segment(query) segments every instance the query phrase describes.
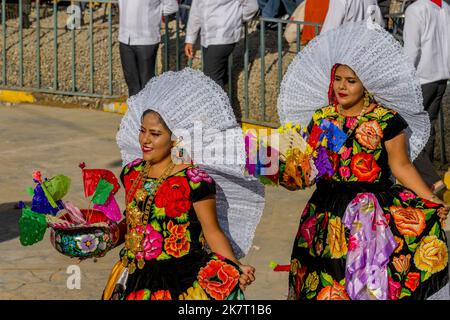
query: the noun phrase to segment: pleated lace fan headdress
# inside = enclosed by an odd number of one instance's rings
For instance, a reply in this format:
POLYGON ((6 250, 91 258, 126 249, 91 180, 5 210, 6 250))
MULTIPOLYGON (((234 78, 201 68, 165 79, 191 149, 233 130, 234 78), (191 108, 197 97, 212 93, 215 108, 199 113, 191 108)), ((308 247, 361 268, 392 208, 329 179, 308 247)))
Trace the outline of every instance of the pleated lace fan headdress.
POLYGON ((354 70, 366 89, 372 94, 379 103, 398 112, 407 122, 410 127, 406 130, 409 140, 409 151, 411 160, 415 159, 428 140, 430 129, 429 117, 423 108, 423 101, 421 89, 414 66, 403 53, 401 45, 386 31, 378 25, 370 21, 363 21, 355 23, 346 24, 334 30, 321 34, 309 43, 296 57, 288 68, 281 85, 278 101, 278 114, 283 125, 288 122, 299 123, 303 127, 307 125, 314 111, 328 104, 328 92, 332 67, 337 63, 347 65, 354 70))
POLYGON ((167 72, 150 80, 143 90, 136 95, 129 98, 127 102, 128 110, 122 120, 117 136, 117 140, 122 156, 123 165, 142 157, 142 153, 138 139, 142 115, 148 108, 158 112, 174 134, 180 133, 183 138, 183 146, 195 164, 208 173, 215 180, 217 187, 216 200, 219 223, 231 242, 235 255, 240 258, 249 252, 256 228, 260 220, 264 206, 264 187, 255 178, 244 175, 246 155, 243 133, 241 128, 237 122, 228 98, 224 90, 212 80, 201 72, 188 68, 178 72, 167 72))

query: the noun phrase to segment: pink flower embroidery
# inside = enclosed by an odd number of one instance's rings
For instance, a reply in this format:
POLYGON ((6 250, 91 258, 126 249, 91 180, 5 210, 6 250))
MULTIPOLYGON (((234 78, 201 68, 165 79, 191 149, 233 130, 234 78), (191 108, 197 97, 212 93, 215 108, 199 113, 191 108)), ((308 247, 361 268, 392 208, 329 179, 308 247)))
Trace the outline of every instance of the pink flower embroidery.
POLYGON ((345 166, 346 167, 340 167, 339 170, 340 175, 344 178, 346 178, 350 177, 350 171, 349 167, 345 166))
POLYGON ((213 181, 213 179, 204 171, 198 168, 187 169, 187 174, 191 181, 195 182, 193 183, 198 183, 202 181, 204 181, 208 183, 212 183, 213 181))
POLYGON ((352 151, 352 147, 348 148, 349 147, 344 147, 345 149, 343 150, 346 150, 342 153, 341 157, 343 160, 347 160, 349 157, 352 151))
POLYGON ((389 300, 398 300, 399 297, 401 292, 402 286, 401 288, 401 284, 402 283, 394 281, 389 275, 388 280, 388 294, 389 300))
POLYGON ((405 201, 416 198, 416 196, 412 193, 409 191, 405 190, 404 192, 399 193, 399 197, 400 197, 402 201, 405 201))
POLYGON ((316 231, 316 222, 317 224, 316 216, 314 216, 309 218, 303 223, 301 227, 300 232, 302 236, 308 244, 308 247, 311 248, 312 246, 313 239, 315 235, 316 231))
POLYGON ((146 260, 150 260, 156 258, 161 254, 162 250, 163 239, 162 235, 155 230, 151 225, 146 225, 146 234, 143 241, 144 252, 136 254, 136 258, 139 259, 143 258, 146 260))
POLYGON ((352 128, 352 127, 357 120, 357 118, 355 117, 347 117, 346 122, 346 127, 348 128, 352 128))

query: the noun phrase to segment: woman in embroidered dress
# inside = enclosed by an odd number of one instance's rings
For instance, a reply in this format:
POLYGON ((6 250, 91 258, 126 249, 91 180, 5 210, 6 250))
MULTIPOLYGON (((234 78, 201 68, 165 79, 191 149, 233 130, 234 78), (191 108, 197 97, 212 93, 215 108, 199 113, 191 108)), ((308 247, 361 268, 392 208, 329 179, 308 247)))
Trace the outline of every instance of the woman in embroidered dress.
MULTIPOLYGON (((419 98, 420 89, 412 67, 403 58, 400 47, 389 34, 374 25, 368 27, 365 22, 348 25, 322 35, 303 51, 291 65, 283 82, 279 100, 279 111, 282 122, 307 123, 306 117, 312 115, 303 137, 315 151, 314 159, 318 172, 315 191, 301 214, 300 225, 295 239, 290 264, 289 299, 343 300, 356 299, 405 299, 449 298, 448 250, 444 224, 449 211, 422 180, 408 157, 408 140, 411 144, 409 150, 415 158, 426 139, 427 122, 419 98), (314 104, 321 102, 328 88, 329 105, 313 112, 314 104), (401 184, 393 184, 391 173, 401 184), (299 91, 291 95, 293 86, 299 91), (305 79, 317 76, 318 80, 305 79)), ((290 185, 289 179, 283 185, 290 185)))
MULTIPOLYGON (((121 178, 126 194, 126 217, 121 224, 121 239, 117 245, 126 242, 120 253, 120 261, 115 265, 103 294, 103 299, 192 300, 209 300, 244 299, 243 292, 255 279, 253 267, 239 262, 227 237, 219 225, 216 209, 216 183, 212 176, 186 159, 185 148, 180 143, 181 139, 173 140, 173 130, 178 123, 183 129, 182 121, 189 117, 185 112, 199 112, 188 107, 194 102, 178 104, 177 115, 173 114, 174 105, 163 99, 157 105, 155 95, 165 90, 184 101, 190 101, 183 94, 193 97, 208 94, 211 101, 225 110, 217 113, 220 117, 232 109, 217 102, 217 95, 221 99, 226 96, 217 85, 196 71, 186 69, 177 73, 167 73, 151 81, 142 92, 128 101, 129 111, 122 121, 118 139, 124 161, 129 163, 122 169, 121 178), (135 144, 129 146, 130 127, 136 124, 136 113, 142 113, 138 138, 141 153, 137 160, 130 162, 135 144), (211 254, 205 250, 205 241, 210 246, 211 254), (190 88, 188 83, 195 83, 197 88, 190 88), (178 114, 184 118, 177 119, 178 114)), ((230 117, 227 125, 231 127, 236 123, 234 117, 230 117)), ((262 211, 262 206, 257 204, 257 210, 262 211)), ((229 196, 228 201, 233 203, 233 198, 229 196)), ((227 187, 219 184, 222 189, 227 187)))

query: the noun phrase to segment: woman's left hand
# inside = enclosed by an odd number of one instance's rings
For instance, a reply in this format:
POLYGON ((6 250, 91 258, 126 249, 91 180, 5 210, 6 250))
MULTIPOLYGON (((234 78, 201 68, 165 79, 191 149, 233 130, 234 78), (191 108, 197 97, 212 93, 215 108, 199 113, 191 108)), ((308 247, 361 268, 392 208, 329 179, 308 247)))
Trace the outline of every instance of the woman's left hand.
POLYGON ((240 267, 240 271, 241 269, 242 273, 239 280, 239 284, 242 291, 245 291, 246 287, 256 280, 254 273, 255 272, 255 268, 249 265, 242 265, 241 263, 240 267))
POLYGON ((439 208, 437 213, 438 213, 442 227, 445 227, 446 220, 450 211, 450 206, 445 204, 444 203, 444 207, 439 208))
POLYGON ((438 216, 439 216, 442 227, 444 227, 447 218, 450 210, 450 206, 436 196, 432 196, 429 200, 435 203, 442 205, 444 207, 439 208, 437 212, 438 216))

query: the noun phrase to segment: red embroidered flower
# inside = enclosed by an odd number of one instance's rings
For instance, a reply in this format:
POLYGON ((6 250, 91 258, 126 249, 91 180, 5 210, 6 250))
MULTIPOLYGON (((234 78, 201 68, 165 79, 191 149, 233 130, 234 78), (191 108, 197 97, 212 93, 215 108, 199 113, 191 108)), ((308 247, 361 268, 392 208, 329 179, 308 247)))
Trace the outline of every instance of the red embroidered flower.
POLYGON ((378 174, 381 170, 377 163, 372 154, 369 154, 362 152, 353 156, 351 163, 351 169, 354 174, 358 179, 360 181, 365 182, 365 181, 369 182, 373 182, 377 178, 378 174))
POLYGON ((201 268, 198 274, 198 280, 201 287, 213 298, 217 300, 223 300, 228 297, 234 288, 238 283, 240 275, 237 269, 231 265, 226 263, 222 261, 214 260, 210 260, 206 266, 201 268))
POLYGON ((420 273, 416 272, 410 272, 409 274, 408 272, 407 278, 405 282, 405 286, 413 291, 415 291, 418 286, 419 286, 420 282, 420 273))
POLYGON ((172 300, 172 298, 169 290, 160 290, 155 292, 151 295, 151 296, 150 300, 172 300))
POLYGON ((188 183, 186 179, 182 177, 175 176, 166 180, 161 186, 158 190, 155 197, 155 203, 156 207, 165 209, 165 214, 170 217, 178 217, 185 213, 189 210, 191 206, 190 197, 190 188, 188 183))
POLYGON ((300 230, 301 236, 304 238, 308 245, 308 248, 311 248, 312 246, 313 239, 316 233, 316 225, 317 221, 316 216, 312 216, 302 223, 300 230))
POLYGON ((397 282, 393 280, 389 275, 388 278, 388 294, 389 300, 398 300, 399 296, 400 296, 402 287, 400 282, 397 282))

